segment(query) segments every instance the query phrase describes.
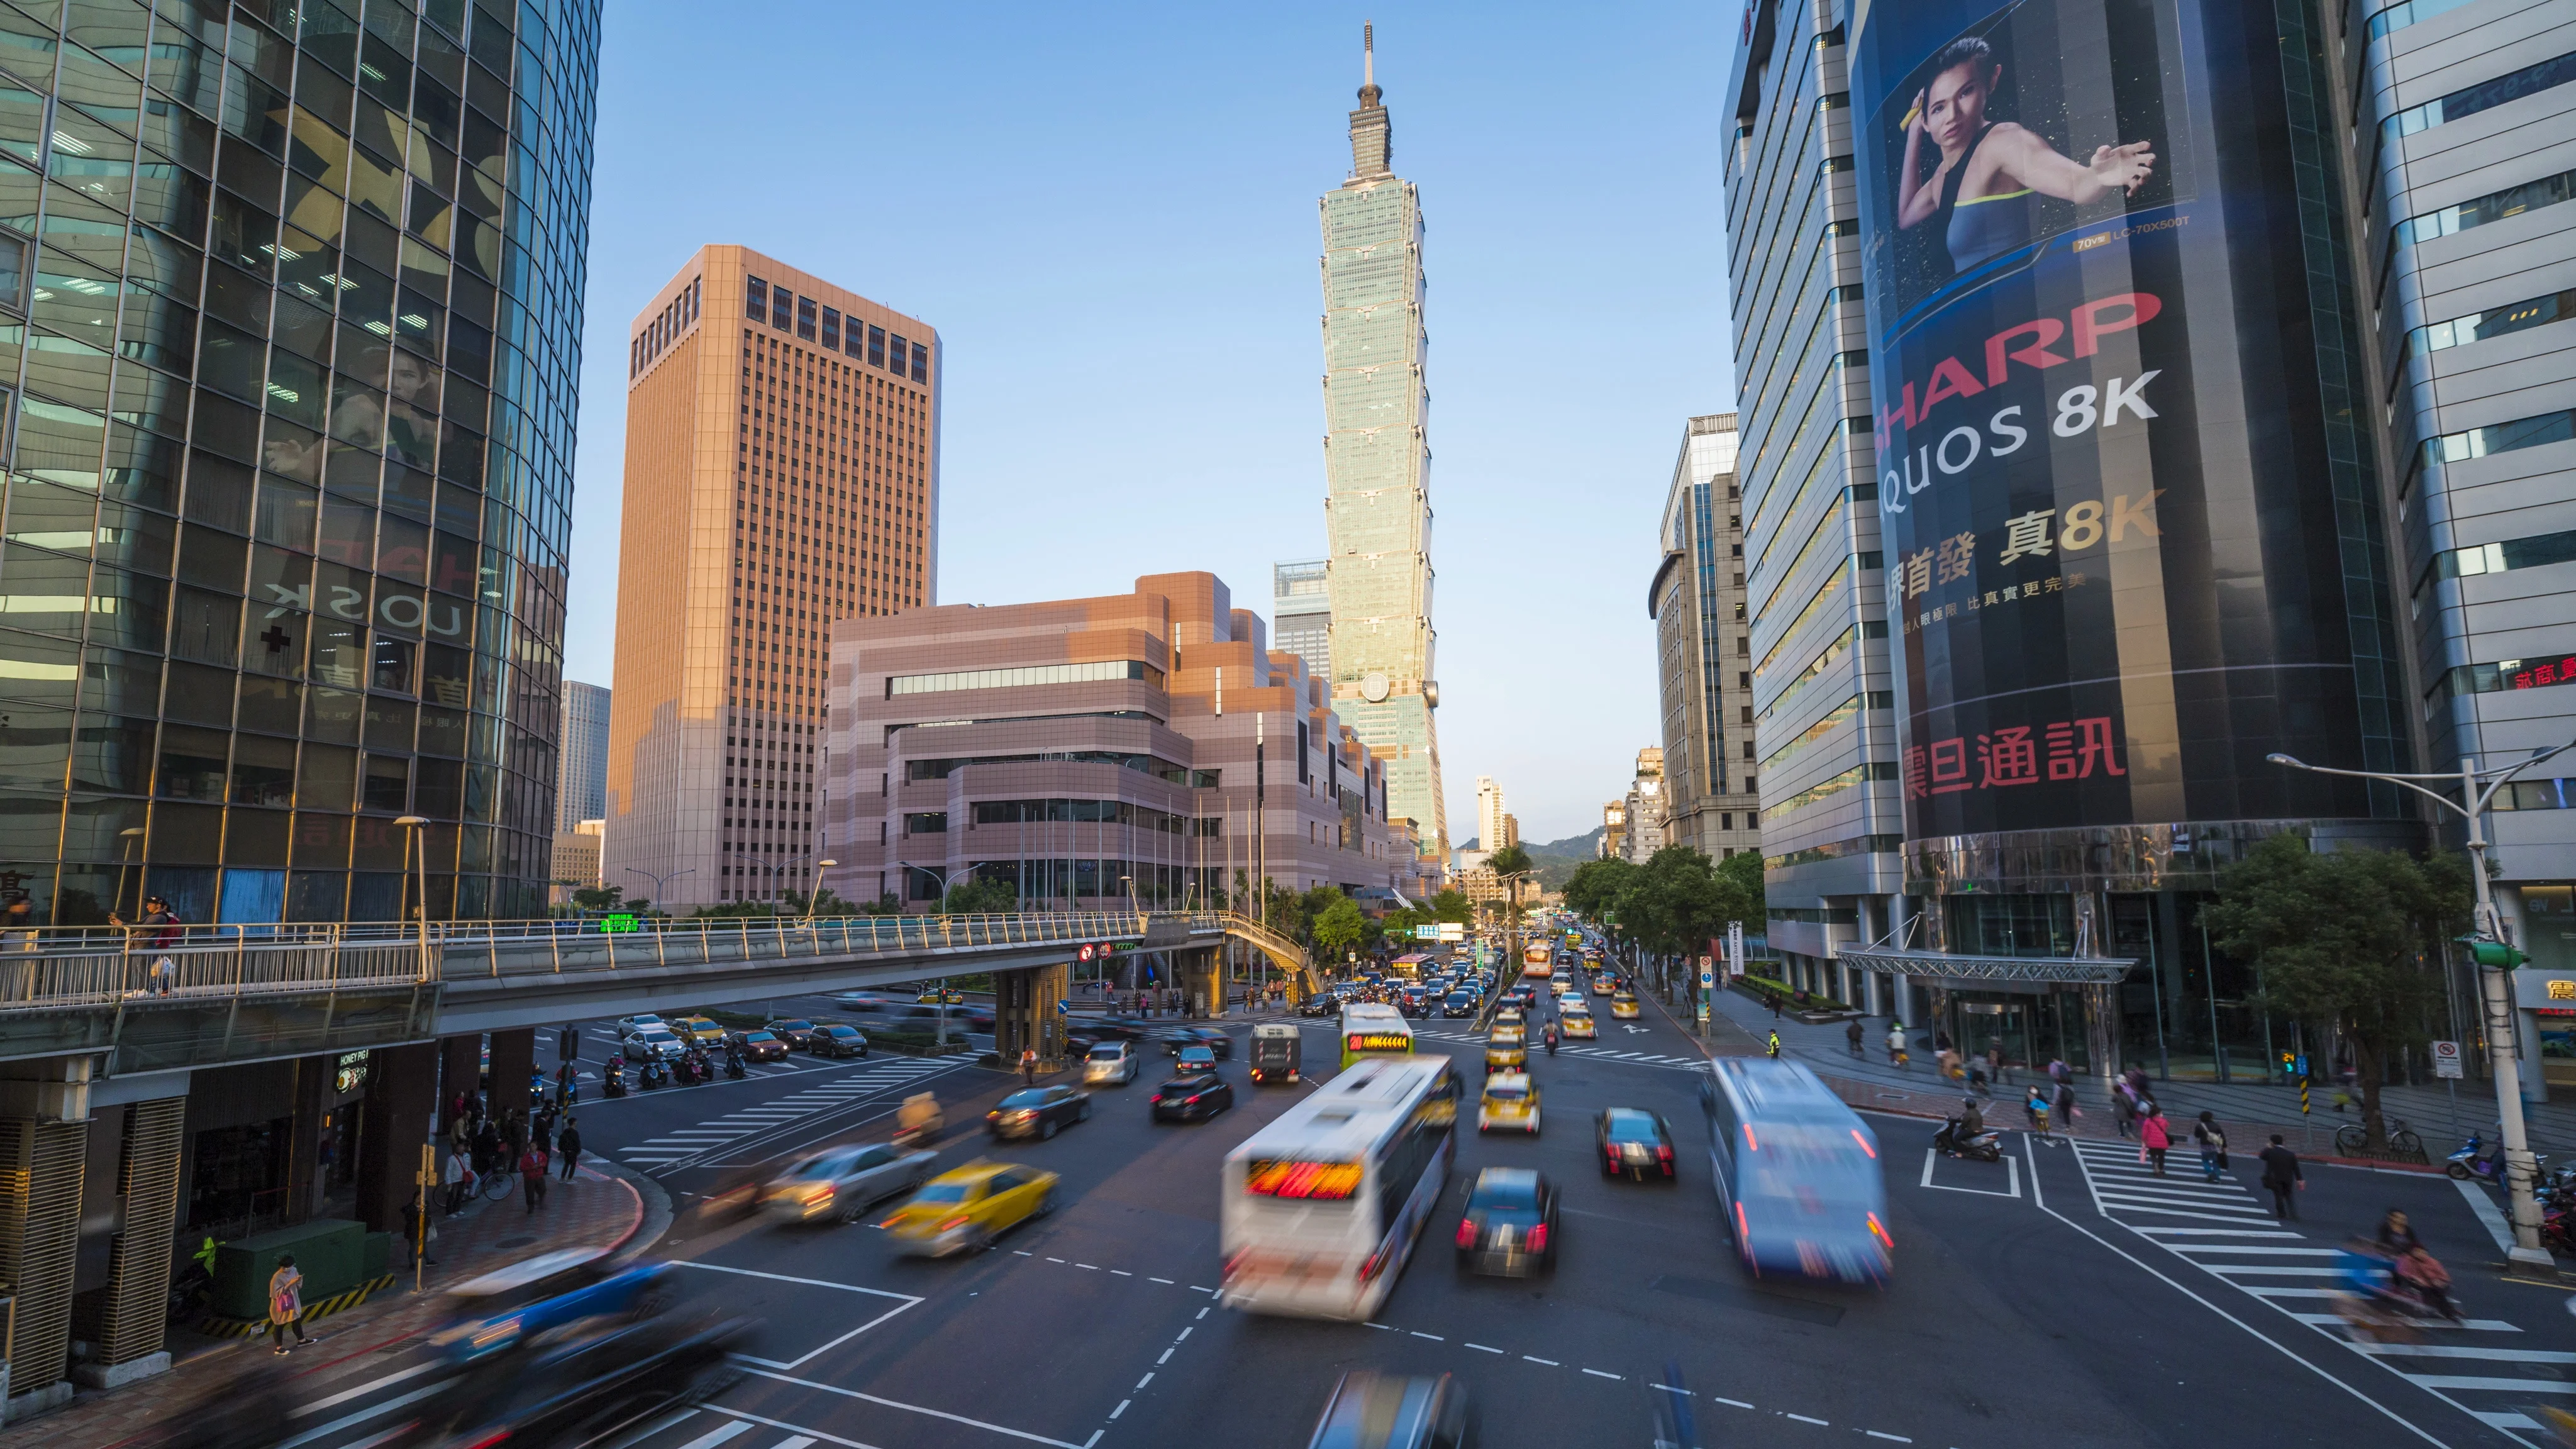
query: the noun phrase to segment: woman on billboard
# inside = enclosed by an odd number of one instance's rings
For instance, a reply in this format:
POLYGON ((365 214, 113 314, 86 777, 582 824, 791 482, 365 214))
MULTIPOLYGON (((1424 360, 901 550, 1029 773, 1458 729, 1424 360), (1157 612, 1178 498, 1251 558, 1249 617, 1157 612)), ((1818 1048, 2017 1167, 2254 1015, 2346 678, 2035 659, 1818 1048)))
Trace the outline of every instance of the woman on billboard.
POLYGON ((1898 225, 1906 230, 1936 219, 1955 274, 2029 244, 2034 238, 2030 199, 2035 193, 2082 205, 2119 191, 2131 195, 2150 177, 2156 159, 2147 141, 2097 147, 2086 164, 2060 154, 2039 134, 2011 121, 1988 121, 1985 113, 2003 69, 1985 38, 1968 36, 1953 41, 1932 60, 1933 75, 1905 119, 1906 144, 1899 178, 1898 225), (1920 153, 1927 134, 1940 152, 1939 164, 1925 176, 1920 153))

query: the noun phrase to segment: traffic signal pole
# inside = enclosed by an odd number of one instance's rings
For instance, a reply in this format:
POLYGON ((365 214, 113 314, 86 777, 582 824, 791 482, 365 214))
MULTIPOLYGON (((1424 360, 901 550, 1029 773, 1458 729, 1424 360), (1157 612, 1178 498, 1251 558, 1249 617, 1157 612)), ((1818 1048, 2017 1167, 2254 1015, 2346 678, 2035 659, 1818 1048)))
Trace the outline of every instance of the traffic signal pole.
MULTIPOLYGON (((2536 1198, 2537 1165, 2529 1143, 2520 1084, 2519 1040, 2510 978, 2515 952, 2509 948, 2492 952, 2471 948, 2485 1011, 2487 1039, 2505 1159, 2509 1217, 2515 1241, 2507 1256, 2514 1266, 2554 1275, 2554 1261, 2540 1240, 2541 1215, 2536 1198)), ((2503 945, 2488 876, 2487 846, 2482 827, 2485 801, 2479 794, 2474 757, 2463 757, 2461 764, 2462 800, 2470 806, 2465 812, 2476 899, 2476 931, 2482 938, 2503 945)))

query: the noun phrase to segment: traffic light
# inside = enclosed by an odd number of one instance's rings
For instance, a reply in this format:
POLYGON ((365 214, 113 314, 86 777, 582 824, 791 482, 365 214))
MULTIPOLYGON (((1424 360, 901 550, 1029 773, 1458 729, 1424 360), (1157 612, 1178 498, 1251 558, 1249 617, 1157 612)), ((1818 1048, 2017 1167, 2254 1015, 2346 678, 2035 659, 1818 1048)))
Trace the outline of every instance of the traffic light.
POLYGON ((2501 969, 2511 969, 2525 964, 2530 958, 2526 953, 2504 942, 2463 936, 2457 940, 2469 947, 2471 958, 2477 966, 2501 969))

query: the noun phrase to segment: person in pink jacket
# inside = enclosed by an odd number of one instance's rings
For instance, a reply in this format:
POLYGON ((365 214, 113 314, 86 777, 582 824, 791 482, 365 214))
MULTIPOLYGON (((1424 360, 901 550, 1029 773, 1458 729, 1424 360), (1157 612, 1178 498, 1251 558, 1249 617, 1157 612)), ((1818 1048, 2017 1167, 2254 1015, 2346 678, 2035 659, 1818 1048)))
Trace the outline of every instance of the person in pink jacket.
POLYGON ((2154 1175, 2165 1175, 2165 1157, 2171 1143, 2170 1126, 2160 1107, 2150 1103, 2138 1125, 2140 1138, 2145 1152, 2153 1167, 2154 1175))

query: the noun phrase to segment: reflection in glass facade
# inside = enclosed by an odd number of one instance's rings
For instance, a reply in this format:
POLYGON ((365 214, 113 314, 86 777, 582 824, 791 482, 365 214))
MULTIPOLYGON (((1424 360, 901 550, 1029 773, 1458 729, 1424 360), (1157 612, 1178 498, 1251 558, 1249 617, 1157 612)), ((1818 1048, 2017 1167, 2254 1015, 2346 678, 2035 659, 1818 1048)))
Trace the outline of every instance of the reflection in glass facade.
POLYGON ((82 924, 161 895, 189 922, 398 918, 415 905, 403 813, 423 815, 430 916, 536 915, 547 875, 600 6, 593 0, 315 0, 237 4, 78 0, 0 13, 0 232, 23 265, 0 305, 0 367, 14 414, 0 570, 1 890, 27 893, 53 921, 82 924))

